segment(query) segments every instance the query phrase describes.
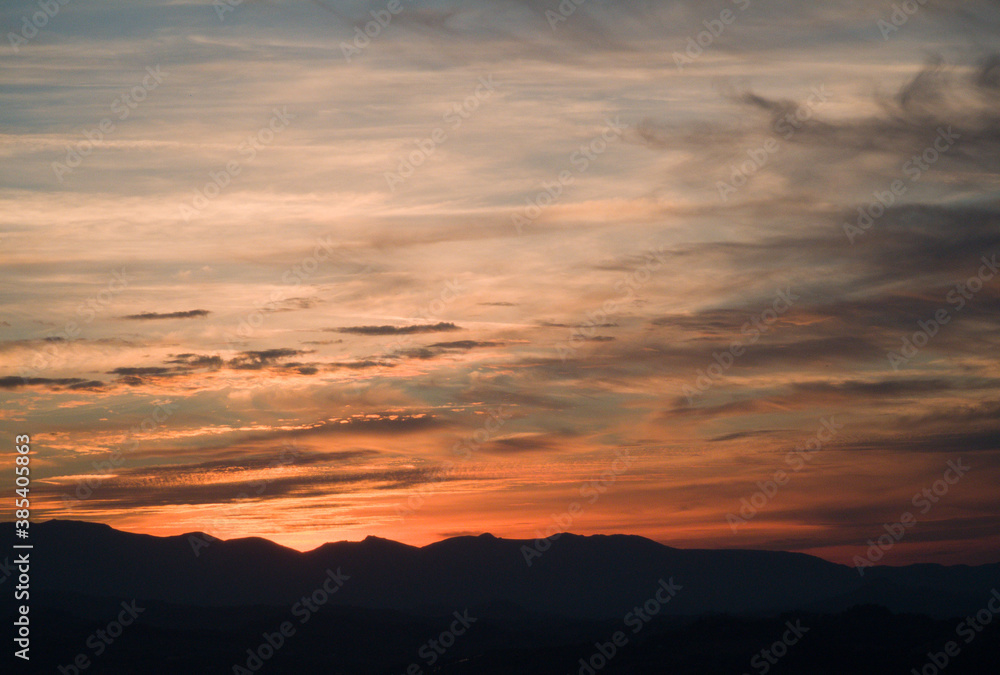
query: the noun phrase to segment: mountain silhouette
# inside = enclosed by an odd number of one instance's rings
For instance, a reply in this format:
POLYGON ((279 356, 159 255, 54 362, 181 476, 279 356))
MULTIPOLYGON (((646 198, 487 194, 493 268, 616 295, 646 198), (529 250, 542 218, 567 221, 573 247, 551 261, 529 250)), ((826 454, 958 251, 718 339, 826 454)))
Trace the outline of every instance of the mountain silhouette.
MULTIPOLYGON (((329 601, 333 605, 427 613, 463 606, 499 603, 549 615, 596 620, 620 617, 652 595, 661 580, 671 580, 682 588, 663 610, 662 615, 695 616, 719 613, 758 615, 800 610, 841 611, 861 603, 941 618, 975 612, 1000 580, 1000 563, 974 567, 930 565, 867 568, 863 577, 853 567, 838 565, 806 554, 752 550, 685 550, 669 547, 639 536, 560 534, 541 555, 524 554, 534 541, 500 539, 490 535, 454 537, 420 548, 374 537, 358 542, 329 543, 309 552, 299 552, 260 538, 216 540, 199 533, 168 537, 124 533, 100 524, 54 520, 32 526, 34 588, 54 592, 80 593, 96 597, 131 597, 205 606, 283 605, 314 590, 332 568, 351 578, 329 601)), ((13 525, 3 522, 0 534, 13 544, 13 525)))
MULTIPOLYGON (((871 567, 862 576, 853 568, 798 553, 745 550, 681 550, 637 536, 559 534, 540 554, 533 541, 500 539, 490 535, 456 537, 419 548, 371 536, 360 542, 336 542, 302 553, 257 537, 220 541, 199 533, 168 537, 124 533, 102 524, 54 520, 32 524, 30 581, 33 658, 10 671, 28 673, 263 674, 326 675, 595 675, 755 673, 771 672, 772 664, 759 656, 796 625, 805 633, 773 667, 773 673, 856 674, 917 671, 940 654, 962 617, 979 616, 1000 585, 1000 565, 871 567), (131 606, 139 618, 124 628, 113 624, 131 606), (307 613, 302 608, 307 597, 319 604, 307 613)), ((1000 657, 1000 621, 995 621, 948 663, 949 675, 993 672, 1000 657)), ((17 575, 0 578, 7 618, 15 615, 10 590, 17 575)), ((0 523, 0 535, 8 552, 15 543, 12 523, 0 523)))

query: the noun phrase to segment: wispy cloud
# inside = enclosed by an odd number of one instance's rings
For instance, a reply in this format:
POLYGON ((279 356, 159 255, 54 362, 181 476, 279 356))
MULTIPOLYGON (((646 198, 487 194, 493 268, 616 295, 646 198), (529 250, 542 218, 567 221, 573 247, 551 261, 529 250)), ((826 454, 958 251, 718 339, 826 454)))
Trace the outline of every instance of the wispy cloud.
POLYGON ((192 310, 162 313, 151 312, 129 315, 121 317, 128 320, 155 320, 176 319, 199 318, 207 316, 211 313, 207 310, 198 309, 192 310))
MULTIPOLYGON (((405 9, 349 62, 342 49, 385 3, 237 3, 220 22, 212 3, 115 0, 81 10, 71 3, 5 62, 0 175, 0 229, 8 281, 0 300, 0 376, 5 420, 30 430, 51 482, 39 483, 39 515, 68 516, 62 496, 131 437, 136 448, 82 507, 94 518, 162 534, 191 528, 228 505, 242 482, 268 478, 268 489, 239 518, 240 535, 271 533, 303 548, 326 537, 388 536, 419 544, 470 527, 526 538, 584 482, 602 474, 616 449, 631 448, 638 463, 578 522, 582 532, 637 532, 677 545, 791 548, 837 558, 940 472, 940 461, 974 453, 978 472, 942 503, 926 539, 902 542, 897 562, 973 558, 1000 545, 985 529, 998 518, 994 487, 1000 479, 995 417, 1000 385, 994 354, 1000 311, 998 175, 1000 171, 1000 5, 984 0, 929 3, 886 39, 879 24, 892 3, 727 2, 737 18, 708 39, 721 8, 690 0, 586 2, 552 26, 553 2, 443 2, 405 9), (726 510, 830 414, 851 422, 768 511, 734 536, 724 520, 726 510), (283 439, 304 445, 301 462, 277 469, 266 460, 283 439), (432 485, 437 499, 403 522, 392 507, 432 485), (178 409, 155 428, 144 420, 165 403, 178 409), (498 83, 487 104, 473 95, 482 77, 498 83), (155 90, 138 88, 149 69, 166 74, 155 90), (290 112, 288 125, 265 132, 276 108, 290 112), (439 469, 475 442, 477 451, 442 475, 439 469), (798 298, 780 315, 772 307, 779 291, 798 298), (530 210, 531 226, 517 234, 510 218, 530 210), (184 222, 177 210, 195 199, 200 216, 184 222), (607 120, 620 120, 623 132, 607 141, 607 120), (397 191, 387 189, 385 173, 406 177, 397 191), (506 415, 500 433, 487 428, 499 409, 506 415), (329 98, 329 91, 350 91, 350 106, 329 98), (75 165, 56 179, 52 164, 75 165), (908 353, 894 369, 889 354, 908 353)), ((25 10, 7 3, 0 17, 19 26, 25 10)))

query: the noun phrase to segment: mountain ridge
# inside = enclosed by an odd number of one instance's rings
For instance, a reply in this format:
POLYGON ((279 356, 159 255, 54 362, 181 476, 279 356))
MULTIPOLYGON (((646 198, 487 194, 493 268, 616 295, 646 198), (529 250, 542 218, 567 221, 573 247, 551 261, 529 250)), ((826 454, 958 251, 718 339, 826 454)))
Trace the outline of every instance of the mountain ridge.
MULTIPOLYGON (((598 620, 620 617, 652 597, 661 582, 671 580, 682 588, 663 609, 663 616, 704 616, 718 613, 768 615, 808 608, 846 609, 854 604, 874 603, 894 611, 916 612, 935 617, 956 616, 975 609, 1000 582, 1000 563, 977 566, 916 565, 866 568, 863 577, 853 568, 802 553, 731 549, 677 549, 634 535, 559 535, 538 555, 527 559, 522 549, 534 541, 465 535, 418 547, 372 536, 358 542, 330 542, 304 553, 258 537, 223 540, 196 533, 163 537, 122 532, 104 524, 67 520, 32 523, 33 587, 49 592, 85 593, 97 597, 134 597, 210 607, 289 604, 316 589, 329 571, 341 571, 350 578, 330 600, 331 604, 419 613, 431 608, 511 603, 528 611, 598 620), (192 546, 192 538, 208 545, 192 546)), ((0 523, 0 538, 13 544, 13 522, 0 523)))

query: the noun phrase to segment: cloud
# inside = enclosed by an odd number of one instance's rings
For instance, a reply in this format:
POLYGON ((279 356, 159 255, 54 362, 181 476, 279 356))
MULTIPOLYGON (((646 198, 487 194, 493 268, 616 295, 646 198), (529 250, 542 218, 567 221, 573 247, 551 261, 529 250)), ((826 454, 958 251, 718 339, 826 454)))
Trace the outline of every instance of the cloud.
MULTIPOLYGON (((329 468, 288 476, 253 475, 240 478, 238 470, 233 480, 209 483, 199 482, 181 482, 180 476, 148 475, 127 475, 105 479, 92 497, 77 503, 76 509, 103 511, 110 508, 129 509, 190 505, 229 504, 247 499, 254 501, 270 502, 284 498, 332 497, 370 490, 388 491, 412 488, 423 484, 455 481, 457 477, 443 474, 435 468, 387 469, 343 471, 329 468)), ((54 496, 62 495, 63 486, 46 486, 45 492, 54 496)), ((335 504, 327 501, 326 508, 333 508, 335 504)))
POLYGON ((171 373, 170 369, 161 367, 120 367, 108 372, 110 373, 127 376, 164 375, 171 373))
POLYGON ((175 319, 198 318, 208 316, 211 312, 207 310, 199 309, 193 310, 181 311, 166 313, 160 313, 150 312, 123 316, 122 319, 133 320, 152 320, 175 319))
POLYGON ((420 324, 400 327, 387 325, 375 326, 376 325, 345 327, 325 330, 342 333, 362 335, 397 335, 423 333, 446 332, 462 329, 452 322, 439 322, 434 324, 420 324))
POLYGON ((295 431, 293 435, 310 436, 359 432, 368 433, 410 433, 421 430, 449 426, 447 422, 435 416, 426 413, 404 414, 381 412, 334 419, 312 428, 295 431))
POLYGON ((502 343, 491 341, 462 340, 462 341, 441 342, 429 344, 428 348, 434 349, 453 350, 468 350, 477 348, 481 348, 502 346, 502 343))
POLYGON ((317 297, 294 297, 267 304, 261 311, 276 313, 274 312, 287 312, 312 308, 322 303, 322 300, 317 297))
POLYGON ((292 362, 283 364, 281 367, 288 370, 295 370, 298 374, 305 375, 313 375, 320 371, 317 366, 303 363, 292 362))
POLYGON ((304 354, 312 353, 308 351, 285 348, 276 348, 264 350, 242 352, 237 356, 229 361, 227 365, 231 368, 242 370, 257 370, 274 365, 276 361, 287 358, 304 354))
POLYGON ((390 361, 381 361, 368 359, 370 360, 364 360, 345 362, 334 362, 327 365, 332 370, 342 369, 357 370, 372 368, 391 368, 396 366, 397 364, 390 361))
POLYGON ((99 381, 80 378, 55 378, 33 377, 5 376, 0 378, 0 389, 15 389, 23 387, 42 387, 57 390, 64 388, 73 390, 78 389, 98 389, 103 387, 104 383, 99 381))
POLYGON ((380 452, 369 449, 358 449, 338 451, 314 452, 292 446, 285 446, 264 454, 247 454, 234 458, 219 459, 187 464, 166 464, 157 466, 128 468, 118 471, 119 475, 134 479, 161 479, 168 478, 173 480, 202 479, 209 475, 226 476, 236 472, 264 470, 285 467, 300 467, 326 464, 340 465, 353 460, 368 459, 377 456, 380 452))
POLYGON ((837 444, 838 449, 847 451, 862 452, 884 451, 888 450, 905 453, 949 453, 953 454, 991 452, 1000 451, 1000 424, 995 423, 989 428, 981 430, 959 431, 913 436, 902 434, 890 437, 880 436, 872 436, 837 444))
POLYGON ((224 364, 224 360, 219 355, 204 355, 189 353, 176 354, 173 359, 167 359, 167 363, 181 364, 191 368, 200 368, 205 367, 214 369, 221 368, 224 364))
POLYGON ((406 357, 427 360, 442 354, 460 351, 466 351, 478 348, 484 348, 502 346, 503 343, 488 341, 462 340, 463 341, 442 342, 430 344, 425 347, 416 348, 403 351, 402 355, 406 357))
POLYGON ((549 451, 557 451, 565 447, 560 441, 566 439, 556 434, 536 433, 531 433, 499 438, 490 441, 482 447, 483 452, 499 455, 518 455, 526 453, 549 451))

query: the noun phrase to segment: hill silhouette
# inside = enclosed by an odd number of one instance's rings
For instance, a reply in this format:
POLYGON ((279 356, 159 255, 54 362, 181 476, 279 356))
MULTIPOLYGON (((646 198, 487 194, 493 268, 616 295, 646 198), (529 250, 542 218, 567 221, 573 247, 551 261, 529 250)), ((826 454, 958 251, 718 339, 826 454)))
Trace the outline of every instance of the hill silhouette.
MULTIPOLYGON (((1000 565, 872 567, 861 577, 854 568, 798 553, 743 550, 682 550, 636 536, 562 534, 539 556, 525 556, 529 541, 500 539, 490 535, 456 537, 419 548, 371 536, 360 542, 333 542, 301 553, 261 538, 214 540, 200 534, 160 537, 122 532, 105 525, 72 521, 50 521, 32 525, 32 616, 38 627, 38 672, 55 672, 82 652, 93 658, 95 669, 78 672, 242 672, 251 651, 288 620, 296 631, 260 668, 265 673, 404 673, 412 665, 422 672, 447 673, 754 672, 749 660, 801 620, 811 630, 773 672, 884 672, 890 667, 918 668, 955 633, 956 621, 983 609, 1000 583, 1000 565), (122 602, 138 602, 142 617, 98 658, 87 645, 89 637, 120 613, 122 602), (472 621, 444 654, 428 651, 428 640, 442 634, 465 613, 472 621), (588 660, 602 644, 616 653, 596 670, 588 660), (314 610, 303 610, 302 599, 323 599, 314 610), (626 636, 623 647, 609 642, 617 631, 626 636)), ((949 667, 950 672, 971 672, 998 656, 997 621, 949 667)), ((12 523, 1 523, 0 534, 8 551, 14 542, 12 523)))
MULTIPOLYGON (((169 537, 125 533, 100 524, 54 520, 33 525, 32 540, 37 551, 34 569, 39 590, 88 594, 96 597, 125 596, 196 605, 235 606, 261 604, 285 604, 313 589, 329 569, 340 569, 352 578, 330 602, 337 605, 422 612, 468 604, 508 603, 530 611, 584 619, 615 619, 649 596, 661 579, 672 578, 684 588, 664 611, 674 616, 694 616, 714 613, 761 614, 808 609, 839 611, 860 603, 943 618, 976 611, 1000 579, 1000 563, 973 567, 930 565, 867 568, 863 577, 853 568, 804 554, 753 550, 686 550, 669 547, 639 536, 560 534, 540 556, 524 554, 533 541, 499 539, 491 535, 454 537, 420 548, 374 537, 358 542, 329 543, 309 552, 299 552, 260 538, 216 540, 199 533, 169 537)), ((4 541, 13 543, 13 524, 3 522, 0 533, 4 541)))

